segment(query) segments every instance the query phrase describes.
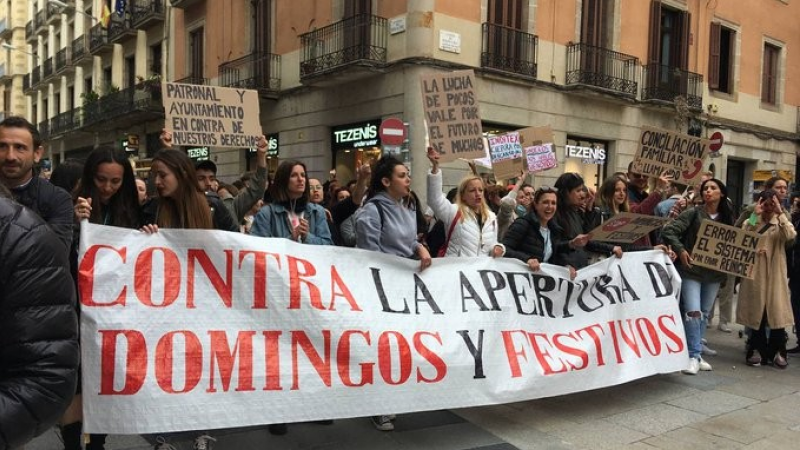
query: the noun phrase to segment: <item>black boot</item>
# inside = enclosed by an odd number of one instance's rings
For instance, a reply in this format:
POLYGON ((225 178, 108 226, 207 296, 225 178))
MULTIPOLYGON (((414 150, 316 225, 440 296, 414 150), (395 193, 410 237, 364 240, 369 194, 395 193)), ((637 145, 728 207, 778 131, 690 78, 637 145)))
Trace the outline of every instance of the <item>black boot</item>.
POLYGON ((105 450, 105 447, 104 447, 107 435, 105 434, 89 434, 89 442, 86 446, 86 450, 105 450))
POLYGON ((81 450, 82 426, 82 422, 76 422, 71 424, 60 426, 61 434, 65 450, 81 450))

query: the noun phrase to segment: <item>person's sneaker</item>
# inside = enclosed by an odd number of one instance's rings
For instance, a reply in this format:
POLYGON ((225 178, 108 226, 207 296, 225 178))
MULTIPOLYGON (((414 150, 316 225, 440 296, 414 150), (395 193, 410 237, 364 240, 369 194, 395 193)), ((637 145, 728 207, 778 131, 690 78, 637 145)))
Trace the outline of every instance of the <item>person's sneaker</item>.
POLYGON ((746 357, 746 365, 751 366, 757 367, 761 365, 761 355, 753 351, 748 351, 748 353, 746 357))
POLYGON ((698 366, 700 371, 711 371, 713 370, 712 366, 701 358, 699 360, 698 366))
POLYGON ((271 424, 268 426, 268 430, 270 434, 279 436, 287 434, 288 430, 288 428, 287 424, 283 423, 278 423, 280 424, 271 424))
POLYGON ((377 430, 384 431, 394 431, 394 425, 391 421, 390 417, 387 415, 383 415, 381 416, 372 416, 371 419, 373 424, 377 430))
POLYGON ((682 370, 682 373, 689 375, 696 375, 700 369, 700 362, 699 364, 700 359, 698 358, 690 358, 689 363, 687 368, 682 370))
POLYGON ((730 327, 729 327, 727 323, 720 323, 717 328, 719 331, 727 333, 731 333, 732 331, 730 327))
POLYGON ((161 437, 163 436, 159 436, 157 437, 156 438, 156 442, 154 445, 154 450, 177 450, 174 446, 166 442, 165 438, 161 437))
POLYGON ((777 354, 776 354, 773 360, 773 365, 777 368, 782 369, 786 369, 788 365, 788 363, 786 359, 779 353, 777 354))
POLYGON ((800 354, 800 345, 799 345, 787 350, 787 353, 790 354, 800 354))
POLYGON ((715 356, 719 353, 717 351, 710 348, 705 344, 701 344, 702 351, 701 351, 703 355, 714 356, 715 356))
POLYGON ((216 439, 208 435, 202 435, 195 438, 193 446, 193 450, 211 450, 212 446, 211 442, 216 442, 216 439))

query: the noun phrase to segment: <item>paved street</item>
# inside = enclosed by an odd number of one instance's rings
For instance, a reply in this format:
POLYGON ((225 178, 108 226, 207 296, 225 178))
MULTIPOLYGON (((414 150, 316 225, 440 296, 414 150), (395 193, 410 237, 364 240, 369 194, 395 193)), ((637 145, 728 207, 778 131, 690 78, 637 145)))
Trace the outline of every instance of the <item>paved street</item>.
MULTIPOLYGON (((340 420, 329 426, 310 424, 291 425, 287 436, 278 437, 270 435, 265 427, 218 431, 212 433, 218 440, 215 450, 261 449, 365 449, 509 450, 518 449, 646 449, 650 448, 681 449, 796 448, 800 439, 800 358, 790 358, 790 367, 785 370, 768 367, 748 367, 744 365, 743 340, 737 337, 737 325, 733 334, 722 333, 711 327, 707 334, 710 346, 720 352, 718 356, 705 358, 714 366, 714 371, 691 376, 678 373, 651 377, 615 387, 560 397, 495 406, 405 415, 398 416, 395 432, 377 432, 367 419, 340 420)), ((153 436, 109 436, 107 449, 135 450, 152 448, 153 436)), ((54 429, 28 445, 26 450, 56 450, 61 448, 57 433, 54 429)), ((169 442, 183 450, 191 450, 193 434, 168 435, 169 442)), ((796 342, 791 336, 790 347, 796 342)))

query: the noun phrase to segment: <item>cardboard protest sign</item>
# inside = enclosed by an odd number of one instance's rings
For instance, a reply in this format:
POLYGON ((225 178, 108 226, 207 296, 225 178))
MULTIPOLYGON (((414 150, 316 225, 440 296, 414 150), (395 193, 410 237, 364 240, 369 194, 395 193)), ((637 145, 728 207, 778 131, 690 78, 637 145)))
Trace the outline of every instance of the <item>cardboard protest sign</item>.
POLYGON ((136 434, 237 427, 455 408, 513 402, 600 388, 685 368, 687 355, 683 321, 676 301, 682 280, 663 252, 633 252, 581 269, 573 282, 567 268, 546 264, 533 274, 521 260, 502 258, 443 258, 421 273, 418 261, 360 249, 303 244, 280 238, 266 238, 213 230, 164 229, 150 235, 134 230, 85 223, 81 226, 79 272, 83 382, 84 428, 89 433, 136 434))
POLYGON ((511 132, 488 138, 492 167, 494 173, 496 178, 504 179, 517 177, 523 169, 523 152, 518 132, 511 132))
POLYGON ((482 129, 478 101, 474 88, 475 84, 475 76, 472 70, 424 75, 420 77, 424 111, 428 129, 429 143, 440 155, 440 162, 454 161, 459 158, 480 158, 484 156, 482 129))
POLYGON ((632 172, 644 175, 657 177, 663 174, 671 176, 676 183, 692 185, 699 183, 703 166, 703 161, 709 153, 709 140, 672 131, 651 127, 643 127, 640 136, 638 149, 634 157, 632 172))
POLYGON ((716 270, 721 272, 752 279, 755 266, 758 246, 761 237, 758 233, 722 224, 705 218, 701 223, 696 242, 691 254, 693 260, 692 264, 716 270))
POLYGON ((527 168, 529 172, 534 173, 556 168, 558 164, 555 152, 553 148, 554 144, 552 143, 545 143, 547 144, 535 145, 525 148, 525 153, 527 168))
POLYGON ((649 234, 650 232, 663 226, 670 219, 660 217, 624 212, 615 215, 590 232, 593 241, 625 243, 632 243, 649 234))
POLYGON ((165 82, 162 86, 163 100, 165 111, 165 127, 172 132, 173 144, 181 146, 201 146, 243 148, 256 147, 262 132, 259 115, 259 102, 257 90, 250 90, 165 82))

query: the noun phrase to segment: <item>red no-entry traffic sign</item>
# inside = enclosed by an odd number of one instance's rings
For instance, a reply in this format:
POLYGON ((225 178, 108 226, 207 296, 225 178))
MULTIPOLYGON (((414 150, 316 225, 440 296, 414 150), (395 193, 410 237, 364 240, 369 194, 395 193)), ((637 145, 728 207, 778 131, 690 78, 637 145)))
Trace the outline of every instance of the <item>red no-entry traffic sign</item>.
POLYGON ((379 128, 379 136, 383 145, 396 146, 402 145, 406 138, 406 130, 402 120, 395 118, 389 118, 384 120, 383 120, 379 128))
POLYGON ((722 133, 720 131, 716 131, 711 135, 709 145, 709 149, 714 152, 716 152, 720 150, 723 144, 724 140, 722 133))

